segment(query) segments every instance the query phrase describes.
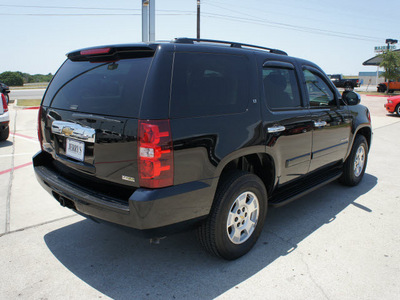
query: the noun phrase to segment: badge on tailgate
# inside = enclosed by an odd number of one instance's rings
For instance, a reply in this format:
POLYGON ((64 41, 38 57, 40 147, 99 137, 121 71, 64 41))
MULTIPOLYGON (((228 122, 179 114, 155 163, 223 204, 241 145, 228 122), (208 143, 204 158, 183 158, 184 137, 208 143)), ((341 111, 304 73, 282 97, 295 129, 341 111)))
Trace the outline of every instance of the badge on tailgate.
POLYGON ((53 134, 55 134, 67 137, 67 138, 71 138, 78 141, 94 143, 95 141, 95 129, 75 123, 63 121, 53 121, 51 130, 53 134))

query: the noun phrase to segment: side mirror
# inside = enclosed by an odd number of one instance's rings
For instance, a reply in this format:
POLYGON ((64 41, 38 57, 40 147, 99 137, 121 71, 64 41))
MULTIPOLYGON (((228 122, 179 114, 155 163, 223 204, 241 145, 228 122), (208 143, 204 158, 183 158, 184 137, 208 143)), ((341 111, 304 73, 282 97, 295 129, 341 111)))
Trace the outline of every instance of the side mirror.
POLYGON ((342 95, 342 100, 345 104, 350 105, 356 105, 360 103, 361 101, 361 96, 357 93, 353 91, 344 91, 342 95))

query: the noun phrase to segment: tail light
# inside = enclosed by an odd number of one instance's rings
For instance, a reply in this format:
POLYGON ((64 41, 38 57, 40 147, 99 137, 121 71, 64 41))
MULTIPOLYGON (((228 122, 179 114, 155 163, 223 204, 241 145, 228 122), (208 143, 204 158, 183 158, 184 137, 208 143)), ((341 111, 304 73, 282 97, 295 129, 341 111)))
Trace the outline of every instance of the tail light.
POLYGON ((89 49, 80 51, 80 55, 92 55, 105 54, 109 53, 111 49, 109 48, 96 48, 94 49, 89 49))
POLYGON ((8 111, 8 107, 6 99, 4 95, 5 94, 1 94, 2 103, 3 107, 3 111, 6 112, 8 111))
POLYGON ((138 149, 139 173, 139 180, 140 186, 150 188, 160 188, 173 185, 173 152, 171 130, 169 120, 139 120, 138 149))
POLYGON ((38 138, 40 145, 43 151, 43 143, 42 145, 43 138, 42 134, 41 117, 42 111, 42 107, 41 105, 38 111, 38 128, 37 126, 38 134, 38 138))

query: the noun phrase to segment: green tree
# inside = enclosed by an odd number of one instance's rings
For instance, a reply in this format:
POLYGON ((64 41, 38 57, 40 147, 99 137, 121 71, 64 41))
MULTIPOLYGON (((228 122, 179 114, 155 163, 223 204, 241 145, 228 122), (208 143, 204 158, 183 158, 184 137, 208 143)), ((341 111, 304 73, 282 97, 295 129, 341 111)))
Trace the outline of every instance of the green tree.
POLYGON ((22 86, 24 82, 22 75, 17 72, 16 72, 7 71, 0 74, 0 81, 9 86, 22 86))
MULTIPOLYGON (((398 52, 392 51, 388 51, 383 54, 380 55, 383 59, 381 63, 380 62, 380 67, 384 67, 384 72, 379 76, 386 78, 387 80, 391 80, 395 81, 399 79, 400 77, 400 53, 398 52)), ((385 91, 388 92, 389 88, 385 91)))

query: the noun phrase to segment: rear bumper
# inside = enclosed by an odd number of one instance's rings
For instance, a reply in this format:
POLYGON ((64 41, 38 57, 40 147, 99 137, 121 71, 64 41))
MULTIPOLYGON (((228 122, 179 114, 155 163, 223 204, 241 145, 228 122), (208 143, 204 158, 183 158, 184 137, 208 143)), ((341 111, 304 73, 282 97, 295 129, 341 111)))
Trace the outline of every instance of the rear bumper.
POLYGON ((0 114, 0 123, 4 124, 3 123, 5 124, 3 125, 8 125, 9 119, 10 121, 9 117, 9 113, 8 111, 2 114, 0 114))
POLYGON ((61 205, 72 209, 82 215, 133 228, 141 231, 147 236, 158 236, 184 230, 206 217, 210 210, 215 189, 211 184, 211 180, 192 182, 160 189, 147 189, 137 188, 128 199, 116 199, 86 188, 68 180, 46 164, 47 155, 40 151, 33 159, 33 163, 36 176, 42 187, 55 197, 61 205))

